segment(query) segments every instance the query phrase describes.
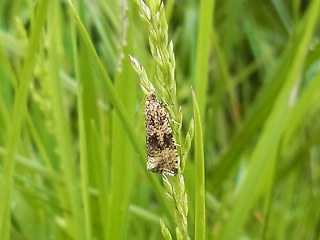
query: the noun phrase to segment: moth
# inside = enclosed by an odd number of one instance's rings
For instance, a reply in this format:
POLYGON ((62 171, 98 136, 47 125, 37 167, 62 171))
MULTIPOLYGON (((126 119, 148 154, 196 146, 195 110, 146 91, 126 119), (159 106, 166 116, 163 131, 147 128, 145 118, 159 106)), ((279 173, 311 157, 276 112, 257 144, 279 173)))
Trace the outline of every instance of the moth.
POLYGON ((172 133, 172 129, 169 123, 169 115, 166 111, 161 102, 157 100, 156 96, 154 90, 147 94, 145 106, 145 117, 146 131, 147 153, 147 169, 152 172, 159 173, 163 172, 171 175, 175 175, 177 174, 180 163, 176 147, 176 144, 172 133))

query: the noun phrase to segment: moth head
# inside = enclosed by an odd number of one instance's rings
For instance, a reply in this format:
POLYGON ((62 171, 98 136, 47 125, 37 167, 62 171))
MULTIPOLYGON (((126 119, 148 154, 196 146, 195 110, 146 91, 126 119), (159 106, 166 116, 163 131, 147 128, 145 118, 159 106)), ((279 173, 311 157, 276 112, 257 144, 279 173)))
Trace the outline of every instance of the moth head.
POLYGON ((151 101, 149 100, 155 100, 156 99, 156 95, 154 90, 150 92, 147 94, 147 100, 151 101))

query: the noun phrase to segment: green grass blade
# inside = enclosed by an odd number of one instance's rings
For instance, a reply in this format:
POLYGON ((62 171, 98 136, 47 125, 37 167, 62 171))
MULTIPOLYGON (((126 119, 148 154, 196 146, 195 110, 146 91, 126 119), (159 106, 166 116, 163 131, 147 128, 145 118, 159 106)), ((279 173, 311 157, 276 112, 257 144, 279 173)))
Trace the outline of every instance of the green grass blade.
MULTIPOLYGON (((84 77, 80 72, 81 71, 76 71, 78 82, 78 99, 79 125, 79 131, 80 153, 80 165, 81 179, 82 199, 84 207, 84 215, 86 231, 86 239, 91 239, 92 232, 91 227, 91 220, 92 222, 90 207, 90 201, 89 190, 90 186, 89 179, 89 175, 90 173, 88 165, 88 156, 89 156, 87 148, 87 142, 93 142, 88 135, 87 137, 86 131, 88 124, 86 124, 90 118, 89 116, 85 114, 86 110, 85 105, 83 90, 85 89, 81 83, 84 77)), ((77 60, 75 60, 79 58, 77 49, 74 47, 74 57, 76 66, 81 66, 77 60)), ((72 46, 76 46, 75 42, 75 38, 73 38, 74 41, 72 46)), ((82 54, 83 59, 85 54, 82 54)))
MULTIPOLYGON (((100 194, 99 182, 105 183, 104 179, 99 179, 100 174, 96 173, 96 169, 102 169, 100 157, 96 137, 93 131, 97 130, 91 126, 99 126, 98 108, 97 103, 98 96, 96 75, 93 70, 95 69, 91 55, 82 39, 81 38, 77 44, 74 23, 72 21, 73 42, 74 60, 76 72, 76 76, 78 85, 78 102, 79 119, 80 155, 80 168, 81 174, 82 196, 84 207, 86 234, 86 239, 92 239, 94 235, 96 238, 103 239, 104 237, 104 231, 96 231, 102 228, 101 217, 93 217, 103 214, 98 203, 102 196, 102 192, 97 199, 90 195, 90 189, 97 189, 100 194)), ((84 1, 79 1, 79 9, 82 22, 86 25, 85 11, 86 5, 84 1)))
POLYGON ((17 148, 23 120, 26 113, 26 107, 29 85, 32 79, 33 72, 35 65, 38 52, 41 45, 41 35, 43 31, 48 7, 48 1, 40 1, 36 15, 35 25, 31 34, 30 43, 28 47, 23 67, 21 71, 21 80, 15 96, 14 106, 11 117, 12 123, 8 131, 6 147, 6 155, 4 159, 4 165, 0 180, 0 192, 1 190, 0 199, 0 217, 0 238, 4 240, 9 238, 10 223, 9 222, 10 206, 9 202, 12 185, 14 169, 14 154, 17 148))
MULTIPOLYGON (((120 121, 118 114, 114 110, 113 114, 112 139, 111 168, 110 191, 108 206, 108 216, 107 235, 106 239, 124 239, 128 237, 125 233, 128 214, 127 213, 129 202, 132 185, 133 175, 133 169, 132 155, 134 155, 133 149, 127 134, 120 121), (116 225, 113 223, 115 222, 119 223, 116 225)), ((136 85, 135 73, 131 67, 130 60, 128 57, 124 57, 120 63, 121 69, 116 74, 115 87, 124 104, 125 104, 126 110, 131 119, 134 119, 135 113, 136 85), (130 88, 130 92, 126 90, 130 88)), ((129 26, 122 30, 123 37, 122 42, 126 42, 128 46, 122 46, 121 52, 123 53, 123 56, 128 56, 131 51, 132 53, 132 33, 129 26)), ((123 11, 122 19, 129 22, 130 11, 123 11)))
MULTIPOLYGON (((75 27, 73 22, 70 23, 72 43, 73 55, 75 70, 75 74, 77 82, 77 107, 79 114, 79 133, 80 155, 80 167, 81 179, 82 199, 84 210, 83 209, 84 216, 85 234, 86 234, 85 238, 89 240, 92 236, 91 221, 92 221, 90 207, 90 202, 89 187, 90 189, 89 176, 90 172, 88 166, 88 160, 87 141, 91 140, 86 134, 87 125, 86 124, 90 118, 89 115, 86 119, 86 111, 83 91, 89 91, 82 84, 82 82, 87 82, 83 79, 88 76, 83 76, 82 72, 87 69, 87 66, 81 65, 80 62, 83 63, 85 57, 85 53, 81 55, 81 59, 79 56, 79 50, 77 47, 76 34, 75 27), (81 68, 83 71, 80 71, 81 68)), ((83 51, 83 46, 79 49, 83 51)), ((91 75, 88 79, 93 79, 91 75)), ((83 44, 83 42, 80 42, 79 45, 83 44)), ((89 82, 92 83, 92 81, 89 82)))
POLYGON ((195 84, 195 88, 198 98, 199 107, 200 115, 204 120, 205 112, 205 108, 207 100, 208 72, 209 61, 209 57, 211 46, 211 36, 213 25, 212 27, 215 0, 201 0, 200 3, 200 17, 198 25, 198 35, 197 50, 196 69, 195 84))
POLYGON ((193 91, 193 99, 194 115, 195 131, 194 135, 195 141, 195 173, 194 171, 195 177, 195 240, 205 240, 205 228, 206 224, 205 217, 205 181, 204 158, 203 141, 202 130, 201 117, 196 97, 193 91))

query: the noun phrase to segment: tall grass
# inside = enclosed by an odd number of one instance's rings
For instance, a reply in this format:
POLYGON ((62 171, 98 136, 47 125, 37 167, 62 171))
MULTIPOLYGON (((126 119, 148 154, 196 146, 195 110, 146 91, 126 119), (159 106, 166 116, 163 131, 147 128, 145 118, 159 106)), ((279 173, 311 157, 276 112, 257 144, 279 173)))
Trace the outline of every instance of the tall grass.
MULTIPOLYGON (((154 59, 155 48, 148 43, 149 29, 139 16, 139 5, 132 1, 41 0, 37 1, 0 1, 0 239, 158 239, 179 237, 179 213, 187 210, 187 228, 181 228, 192 239, 319 239, 320 185, 320 124, 319 21, 320 1, 215 1, 211 0, 191 1, 165 1, 163 11, 166 17, 168 48, 173 50, 175 62, 174 81, 176 88, 171 96, 169 85, 161 90, 160 99, 165 102, 175 122, 179 122, 183 114, 182 124, 173 124, 182 148, 191 147, 190 152, 182 162, 183 186, 176 178, 162 180, 161 176, 147 171, 143 106, 144 94, 140 89, 139 80, 131 65, 129 55, 138 59, 150 79, 159 74, 158 64, 154 59), (187 206, 182 209, 167 198, 173 183, 185 189, 187 206), (191 145, 193 126, 195 131, 194 140, 191 145), (194 98, 191 89, 192 85, 195 90, 194 98)), ((159 1, 147 0, 147 6, 157 5, 159 1)), ((166 84, 173 80, 165 78, 166 84)))

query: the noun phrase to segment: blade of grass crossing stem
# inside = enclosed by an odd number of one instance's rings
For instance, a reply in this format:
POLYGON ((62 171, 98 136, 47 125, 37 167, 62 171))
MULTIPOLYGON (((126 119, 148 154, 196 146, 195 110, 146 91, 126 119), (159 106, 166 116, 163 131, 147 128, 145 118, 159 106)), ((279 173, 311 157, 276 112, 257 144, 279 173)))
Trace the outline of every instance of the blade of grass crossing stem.
MULTIPOLYGON (((71 143, 71 135, 68 120, 64 113, 64 104, 62 100, 62 91, 59 79, 58 67, 58 63, 61 62, 58 58, 56 49, 51 47, 52 48, 48 48, 49 64, 49 75, 50 77, 48 82, 50 93, 52 99, 53 115, 53 119, 56 131, 55 132, 57 140, 59 152, 59 156, 61 159, 61 166, 66 182, 66 194, 71 212, 71 219, 68 219, 70 224, 68 224, 72 233, 76 239, 84 239, 86 235, 85 234, 86 229, 83 225, 84 214, 76 175, 75 160, 71 143)), ((59 36, 58 28, 58 11, 59 3, 56 1, 51 1, 48 26, 50 35, 49 40, 50 46, 54 46, 57 41, 56 37, 59 36)))
MULTIPOLYGON (((139 139, 136 134, 132 125, 129 117, 120 98, 115 89, 104 66, 100 60, 90 39, 79 17, 75 8, 70 0, 68 0, 69 9, 78 28, 80 36, 82 37, 89 51, 93 58, 93 60, 98 69, 98 71, 102 78, 105 82, 107 91, 112 102, 118 114, 124 128, 125 128, 130 139, 130 141, 139 156, 138 160, 139 160, 141 165, 144 167, 146 166, 146 156, 145 151, 141 144, 139 144, 139 139)), ((154 187, 155 192, 159 201, 164 208, 172 224, 174 221, 173 215, 170 209, 170 205, 164 194, 162 187, 157 177, 153 174, 146 174, 147 177, 154 187)))
POLYGON ((201 117, 196 97, 194 91, 192 90, 193 97, 193 101, 195 130, 194 136, 195 140, 195 240, 205 240, 205 179, 204 162, 203 141, 202 130, 201 117))
MULTIPOLYGON (((97 155, 97 145, 95 145, 95 134, 91 131, 93 130, 92 125, 99 126, 99 122, 97 102, 98 97, 97 94, 97 83, 94 72, 95 67, 94 66, 92 57, 83 40, 79 39, 79 82, 79 89, 81 92, 81 96, 79 99, 82 107, 81 112, 81 116, 84 125, 83 142, 85 150, 83 158, 81 162, 81 170, 83 178, 82 180, 83 186, 83 198, 88 204, 85 214, 86 214, 86 219, 87 235, 90 239, 94 236, 99 239, 104 239, 104 232, 97 229, 105 229, 101 225, 101 219, 100 215, 103 214, 99 208, 98 199, 89 195, 89 188, 99 189, 99 181, 103 182, 103 179, 97 179, 97 168, 101 167, 99 157, 101 155, 97 155)), ((85 17, 86 3, 82 0, 79 3, 80 16, 84 24, 86 24, 85 17)))
POLYGON ((83 102, 84 102, 84 98, 82 93, 83 89, 81 82, 81 73, 79 67, 80 67, 79 58, 80 60, 78 49, 78 44, 76 39, 76 35, 75 26, 71 20, 71 33, 73 54, 76 80, 78 81, 77 106, 79 115, 78 119, 79 123, 79 131, 80 153, 80 164, 81 180, 82 198, 84 210, 84 215, 86 232, 86 239, 91 239, 92 230, 91 227, 91 222, 90 201, 90 197, 88 193, 89 185, 88 173, 89 173, 88 167, 87 148, 86 144, 87 140, 86 132, 85 127, 85 118, 83 102))
POLYGON ((10 125, 11 126, 8 131, 6 146, 6 155, 4 159, 4 164, 0 180, 0 239, 7 240, 10 236, 10 201, 10 194, 13 182, 14 164, 14 154, 18 144, 23 118, 25 116, 29 85, 32 79, 33 72, 42 38, 41 37, 43 32, 49 1, 39 1, 39 6, 38 6, 34 23, 35 23, 31 36, 31 37, 24 61, 24 65, 22 66, 20 84, 15 95, 13 110, 11 117, 12 121, 10 125))
POLYGON ((199 107, 200 115, 204 120, 205 112, 207 87, 208 83, 208 73, 209 57, 211 45, 211 36, 213 25, 213 20, 214 6, 215 0, 200 0, 200 17, 198 25, 197 55, 196 64, 195 88, 198 98, 199 107))
MULTIPOLYGON (((132 156, 134 153, 127 134, 120 121, 118 114, 114 110, 113 114, 112 139, 111 168, 110 193, 108 212, 107 239, 124 239, 128 238, 124 235, 127 218, 127 213, 133 177, 132 172, 133 163, 132 162, 132 156), (115 226, 114 222, 118 222, 115 226)), ((136 86, 135 81, 135 73, 132 68, 129 57, 124 57, 117 69, 121 71, 116 71, 115 87, 125 105, 127 112, 132 120, 134 119, 135 113, 136 86)), ((125 38, 120 41, 127 44, 123 46, 121 50, 123 56, 128 56, 131 51, 132 53, 132 39, 129 25, 126 29, 122 29, 122 36, 125 38)), ((128 17, 131 12, 123 10, 121 19, 129 24, 128 17)), ((123 23, 123 27, 128 25, 123 23)), ((125 4, 123 0, 121 4, 125 4)), ((126 7, 122 7, 122 9, 126 9, 126 7)))
POLYGON ((255 201, 262 193, 267 194, 271 187, 265 188, 264 182, 269 182, 274 174, 274 168, 276 160, 276 152, 280 144, 280 139, 282 134, 285 130, 289 119, 292 113, 292 109, 288 104, 290 92, 296 80, 303 62, 302 62, 315 26, 320 7, 320 1, 314 1, 310 6, 306 14, 305 23, 295 32, 294 39, 292 43, 292 58, 289 59, 289 64, 287 68, 287 74, 285 75, 284 84, 277 98, 274 106, 267 120, 259 141, 253 152, 250 162, 246 178, 242 185, 236 202, 223 233, 222 240, 235 239, 238 235, 241 228, 245 222, 246 218, 251 207, 255 201), (303 25, 307 27, 302 28, 303 25))

